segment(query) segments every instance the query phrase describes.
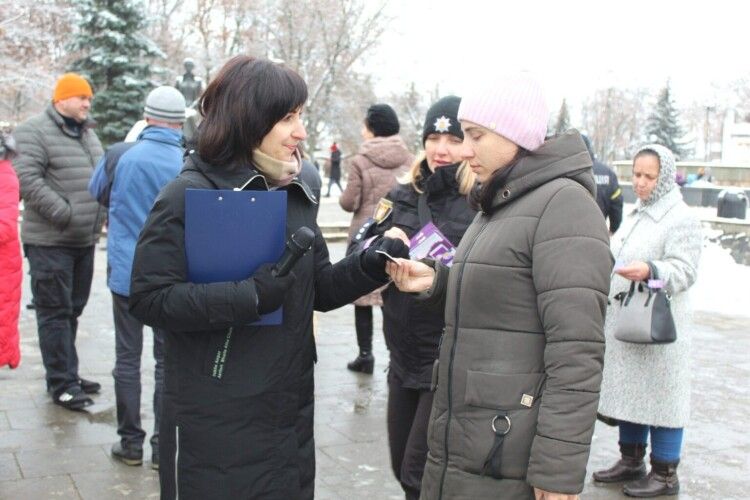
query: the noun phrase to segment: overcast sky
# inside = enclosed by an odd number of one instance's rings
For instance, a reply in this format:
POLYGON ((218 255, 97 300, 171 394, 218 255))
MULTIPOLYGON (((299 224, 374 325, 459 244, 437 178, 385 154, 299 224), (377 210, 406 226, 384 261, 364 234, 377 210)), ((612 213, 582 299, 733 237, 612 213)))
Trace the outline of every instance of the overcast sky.
POLYGON ((750 74, 750 28, 747 2, 718 0, 693 2, 666 0, 597 1, 467 0, 392 0, 387 10, 394 19, 366 68, 377 76, 377 92, 382 95, 406 89, 410 81, 415 81, 420 89, 427 90, 439 83, 441 95, 460 92, 475 80, 493 72, 523 70, 534 72, 544 84, 551 109, 556 110, 564 96, 576 109, 584 98, 598 89, 610 86, 661 88, 669 77, 679 105, 712 100, 712 82, 725 83, 750 74))

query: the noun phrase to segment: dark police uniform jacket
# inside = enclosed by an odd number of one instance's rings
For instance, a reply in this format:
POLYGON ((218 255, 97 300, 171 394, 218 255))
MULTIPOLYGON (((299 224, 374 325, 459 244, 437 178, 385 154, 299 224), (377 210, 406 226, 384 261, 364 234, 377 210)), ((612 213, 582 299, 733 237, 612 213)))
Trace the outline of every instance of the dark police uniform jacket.
MULTIPOLYGON (((432 366, 438 355, 438 347, 444 324, 442 311, 436 314, 435 308, 427 306, 410 294, 400 292, 392 283, 383 293, 383 325, 386 342, 390 352, 390 368, 402 382, 405 388, 429 390, 432 366)), ((431 174, 424 160, 422 166, 423 180, 419 186, 425 193, 432 221, 456 247, 477 213, 469 204, 466 196, 460 193, 456 175, 458 164, 439 168, 431 174)), ((418 211, 419 193, 409 184, 398 184, 387 196, 393 203, 393 212, 378 228, 381 233, 394 226, 403 230, 410 238, 422 228, 418 211)))
POLYGON ((609 221, 609 229, 611 233, 615 233, 621 224, 623 209, 623 195, 615 172, 606 165, 595 159, 593 161, 593 171, 596 184, 596 201, 603 214, 609 221))

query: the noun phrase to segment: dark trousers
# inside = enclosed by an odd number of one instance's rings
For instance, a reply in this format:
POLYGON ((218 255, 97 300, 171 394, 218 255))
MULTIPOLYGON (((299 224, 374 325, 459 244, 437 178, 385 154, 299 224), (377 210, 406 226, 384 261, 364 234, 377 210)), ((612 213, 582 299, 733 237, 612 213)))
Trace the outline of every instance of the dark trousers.
POLYGON ((373 306, 355 306, 355 328, 357 337, 357 341, 360 353, 372 353, 373 331, 373 306))
MULTIPOLYGON (((117 410, 118 431, 123 447, 134 448, 142 448, 146 433, 141 426, 140 410, 141 402, 141 376, 140 369, 143 344, 143 331, 144 325, 130 314, 128 308, 128 297, 112 293, 114 323, 115 327, 116 355, 115 367, 113 372, 117 410)), ((154 431, 150 441, 154 452, 158 454, 159 427, 162 408, 162 400, 164 380, 164 333, 161 329, 153 328, 153 354, 155 361, 155 382, 153 398, 153 408, 155 420, 154 431)))
POLYGON ((420 495, 421 483, 428 450, 427 441, 427 431, 434 393, 428 390, 421 390, 404 388, 401 380, 391 369, 388 374, 388 386, 387 425, 392 469, 394 474, 401 484, 407 500, 418 499, 420 495))
POLYGON ((56 397, 67 389, 79 385, 78 366, 78 357, 75 345, 78 320, 88 300, 93 276, 94 258, 94 246, 77 248, 72 247, 24 245, 24 252, 29 262, 33 300, 36 316, 40 348, 46 373, 47 389, 56 397))
POLYGON ((338 178, 329 178, 329 180, 326 197, 330 196, 332 186, 335 184, 338 188, 341 193, 343 193, 343 189, 338 178))

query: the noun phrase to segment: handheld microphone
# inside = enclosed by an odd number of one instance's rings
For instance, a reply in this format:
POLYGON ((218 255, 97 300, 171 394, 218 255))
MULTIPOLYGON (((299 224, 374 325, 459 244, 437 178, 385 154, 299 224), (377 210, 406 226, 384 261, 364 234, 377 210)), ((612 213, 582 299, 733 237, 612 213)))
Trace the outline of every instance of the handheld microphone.
POLYGON ((274 267, 273 276, 286 276, 297 262, 306 252, 311 247, 315 237, 314 232, 306 226, 302 226, 293 233, 291 237, 287 240, 285 251, 280 259, 274 267))

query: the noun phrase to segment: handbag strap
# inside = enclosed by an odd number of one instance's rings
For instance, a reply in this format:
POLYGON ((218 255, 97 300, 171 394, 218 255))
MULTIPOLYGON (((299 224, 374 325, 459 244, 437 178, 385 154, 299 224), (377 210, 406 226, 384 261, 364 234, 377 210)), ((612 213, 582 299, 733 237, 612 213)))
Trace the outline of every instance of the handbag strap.
MULTIPOLYGON (((620 256, 627 242, 635 229, 641 220, 640 216, 631 227, 627 235, 624 237, 618 253, 615 257, 616 261, 620 256)), ((615 273, 614 268, 611 273, 610 278, 611 279, 613 278, 615 273)))
POLYGON ((657 267, 650 261, 646 261, 650 271, 650 277, 655 280, 659 279, 657 267))
POLYGON ((630 287, 628 292, 622 298, 621 305, 623 306, 627 306, 634 295, 635 293, 635 286, 636 282, 635 281, 631 281, 630 287))
POLYGON ((427 192, 421 192, 418 198, 418 215, 421 227, 423 227, 432 221, 431 211, 430 211, 427 200, 427 192))

